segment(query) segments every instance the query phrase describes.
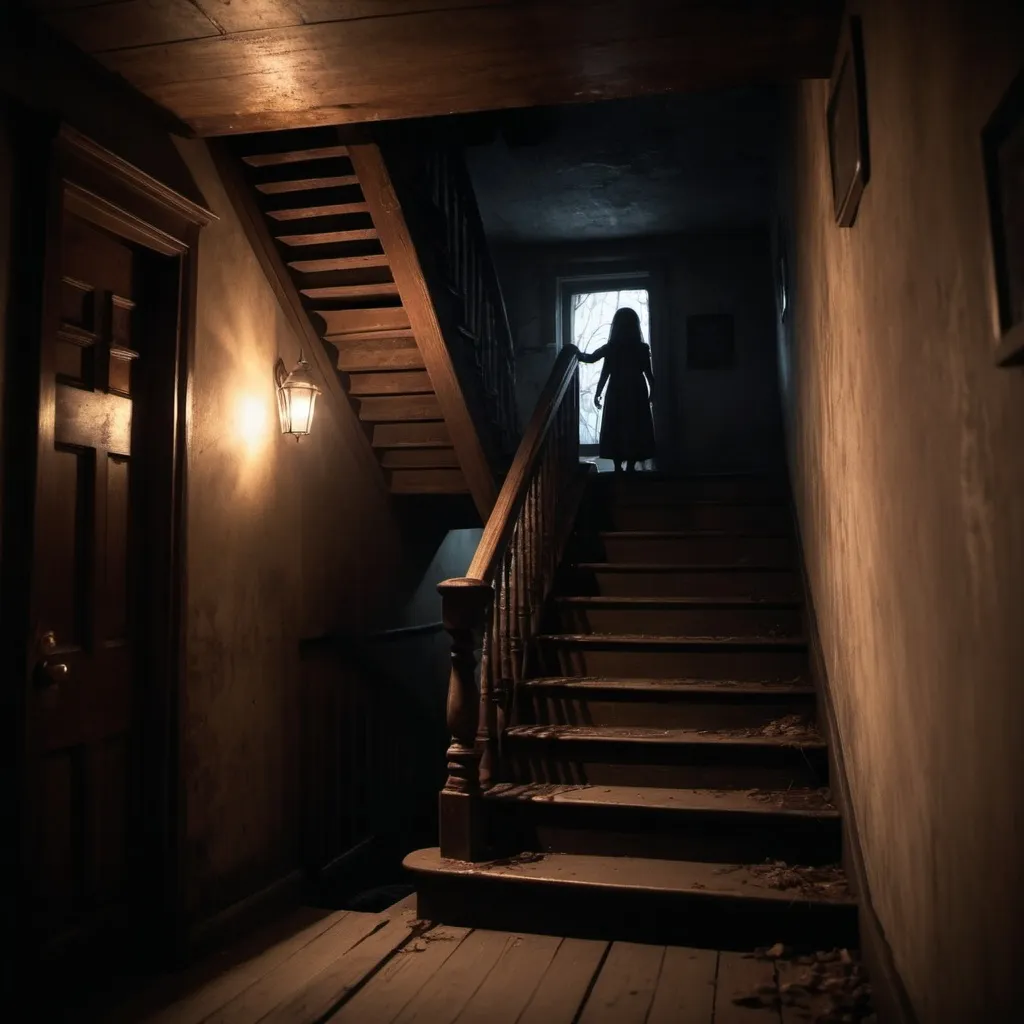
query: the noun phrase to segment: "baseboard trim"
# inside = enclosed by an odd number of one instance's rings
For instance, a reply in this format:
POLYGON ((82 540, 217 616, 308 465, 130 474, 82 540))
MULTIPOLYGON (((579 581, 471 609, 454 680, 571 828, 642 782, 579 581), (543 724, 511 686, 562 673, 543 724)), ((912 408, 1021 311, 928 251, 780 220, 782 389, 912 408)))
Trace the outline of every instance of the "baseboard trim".
POLYGON ((269 885, 219 912, 201 921, 188 930, 185 941, 187 958, 191 959, 200 956, 237 938, 242 934, 267 922, 274 917, 302 904, 306 893, 306 881, 302 870, 294 870, 276 880, 269 885))
POLYGON ((793 508, 792 517, 800 564, 800 573, 804 596, 810 674, 820 701, 829 755, 830 783, 834 802, 841 812, 843 836, 843 865, 858 901, 858 915, 861 940, 861 953, 868 971, 880 1024, 917 1024, 917 1017, 894 960, 893 953, 872 903, 856 816, 850 795, 846 763, 820 637, 804 555, 804 546, 798 518, 793 508))

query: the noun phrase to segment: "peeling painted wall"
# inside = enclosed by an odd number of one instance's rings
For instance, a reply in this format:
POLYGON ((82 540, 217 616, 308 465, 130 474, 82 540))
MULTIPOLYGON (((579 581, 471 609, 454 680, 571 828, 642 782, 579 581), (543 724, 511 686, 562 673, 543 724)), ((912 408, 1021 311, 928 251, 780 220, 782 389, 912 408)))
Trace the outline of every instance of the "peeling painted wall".
POLYGON ((187 671, 183 739, 187 816, 187 872, 189 913, 198 918, 246 896, 298 866, 300 853, 300 639, 340 629, 356 631, 378 624, 393 596, 392 582, 401 553, 399 529, 389 499, 355 455, 355 439, 321 399, 313 435, 298 443, 279 434, 272 372, 279 354, 290 367, 298 355, 298 344, 231 208, 203 143, 182 141, 178 147, 219 220, 202 232, 188 487, 188 556, 187 671))
POLYGON ((996 340, 990 302, 991 264, 979 132, 1021 63, 1024 10, 1019 4, 867 0, 853 6, 863 17, 872 173, 853 229, 838 229, 833 220, 825 128, 826 82, 804 82, 795 98, 792 178, 789 183, 794 313, 780 342, 787 428, 801 530, 872 900, 921 1023, 1008 1020, 1019 1014, 1019 964, 1024 945, 1024 822, 1021 791, 1024 708, 1024 474, 1024 374, 993 365, 996 340))

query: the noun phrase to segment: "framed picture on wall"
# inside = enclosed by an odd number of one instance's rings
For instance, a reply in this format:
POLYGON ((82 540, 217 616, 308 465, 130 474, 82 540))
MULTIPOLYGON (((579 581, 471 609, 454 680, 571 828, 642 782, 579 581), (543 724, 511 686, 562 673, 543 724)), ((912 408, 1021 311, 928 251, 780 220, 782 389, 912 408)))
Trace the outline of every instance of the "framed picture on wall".
POLYGON ((775 240, 776 295, 779 318, 781 323, 785 323, 790 300, 789 272, 785 230, 783 222, 779 220, 776 227, 775 240))
POLYGON ((1000 366, 1024 365, 1024 70, 1009 88, 982 132, 982 141, 994 266, 994 302, 996 327, 1000 339, 996 352, 996 361, 1000 366))
POLYGON ((861 21, 856 16, 845 21, 837 53, 835 68, 830 82, 826 116, 829 155, 835 219, 840 227, 851 227, 870 174, 866 96, 861 21))

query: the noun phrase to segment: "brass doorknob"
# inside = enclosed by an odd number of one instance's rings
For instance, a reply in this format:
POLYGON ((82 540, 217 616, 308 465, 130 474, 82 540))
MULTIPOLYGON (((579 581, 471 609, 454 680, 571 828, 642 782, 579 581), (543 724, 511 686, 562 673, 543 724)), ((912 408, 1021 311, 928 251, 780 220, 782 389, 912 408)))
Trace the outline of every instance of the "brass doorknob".
POLYGON ((68 676, 69 668, 68 663, 51 660, 57 645, 55 633, 50 630, 44 632, 40 635, 38 647, 38 658, 34 672, 35 684, 38 688, 46 688, 56 686, 68 676))

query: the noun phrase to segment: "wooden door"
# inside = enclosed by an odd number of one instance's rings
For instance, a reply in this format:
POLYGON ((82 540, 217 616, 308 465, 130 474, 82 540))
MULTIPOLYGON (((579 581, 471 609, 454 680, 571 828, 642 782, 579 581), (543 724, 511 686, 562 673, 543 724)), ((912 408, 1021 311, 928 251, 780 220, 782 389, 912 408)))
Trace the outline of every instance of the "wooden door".
POLYGON ((88 937, 116 921, 130 901, 133 812, 140 794, 133 789, 137 713, 136 692, 138 579, 133 556, 145 527, 133 514, 136 471, 132 428, 140 360, 146 359, 145 343, 138 338, 140 277, 148 254, 65 208, 61 214, 58 255, 51 255, 41 363, 42 371, 32 602, 36 645, 29 709, 32 736, 30 773, 34 847, 32 858, 34 925, 43 944, 71 936, 88 937))

